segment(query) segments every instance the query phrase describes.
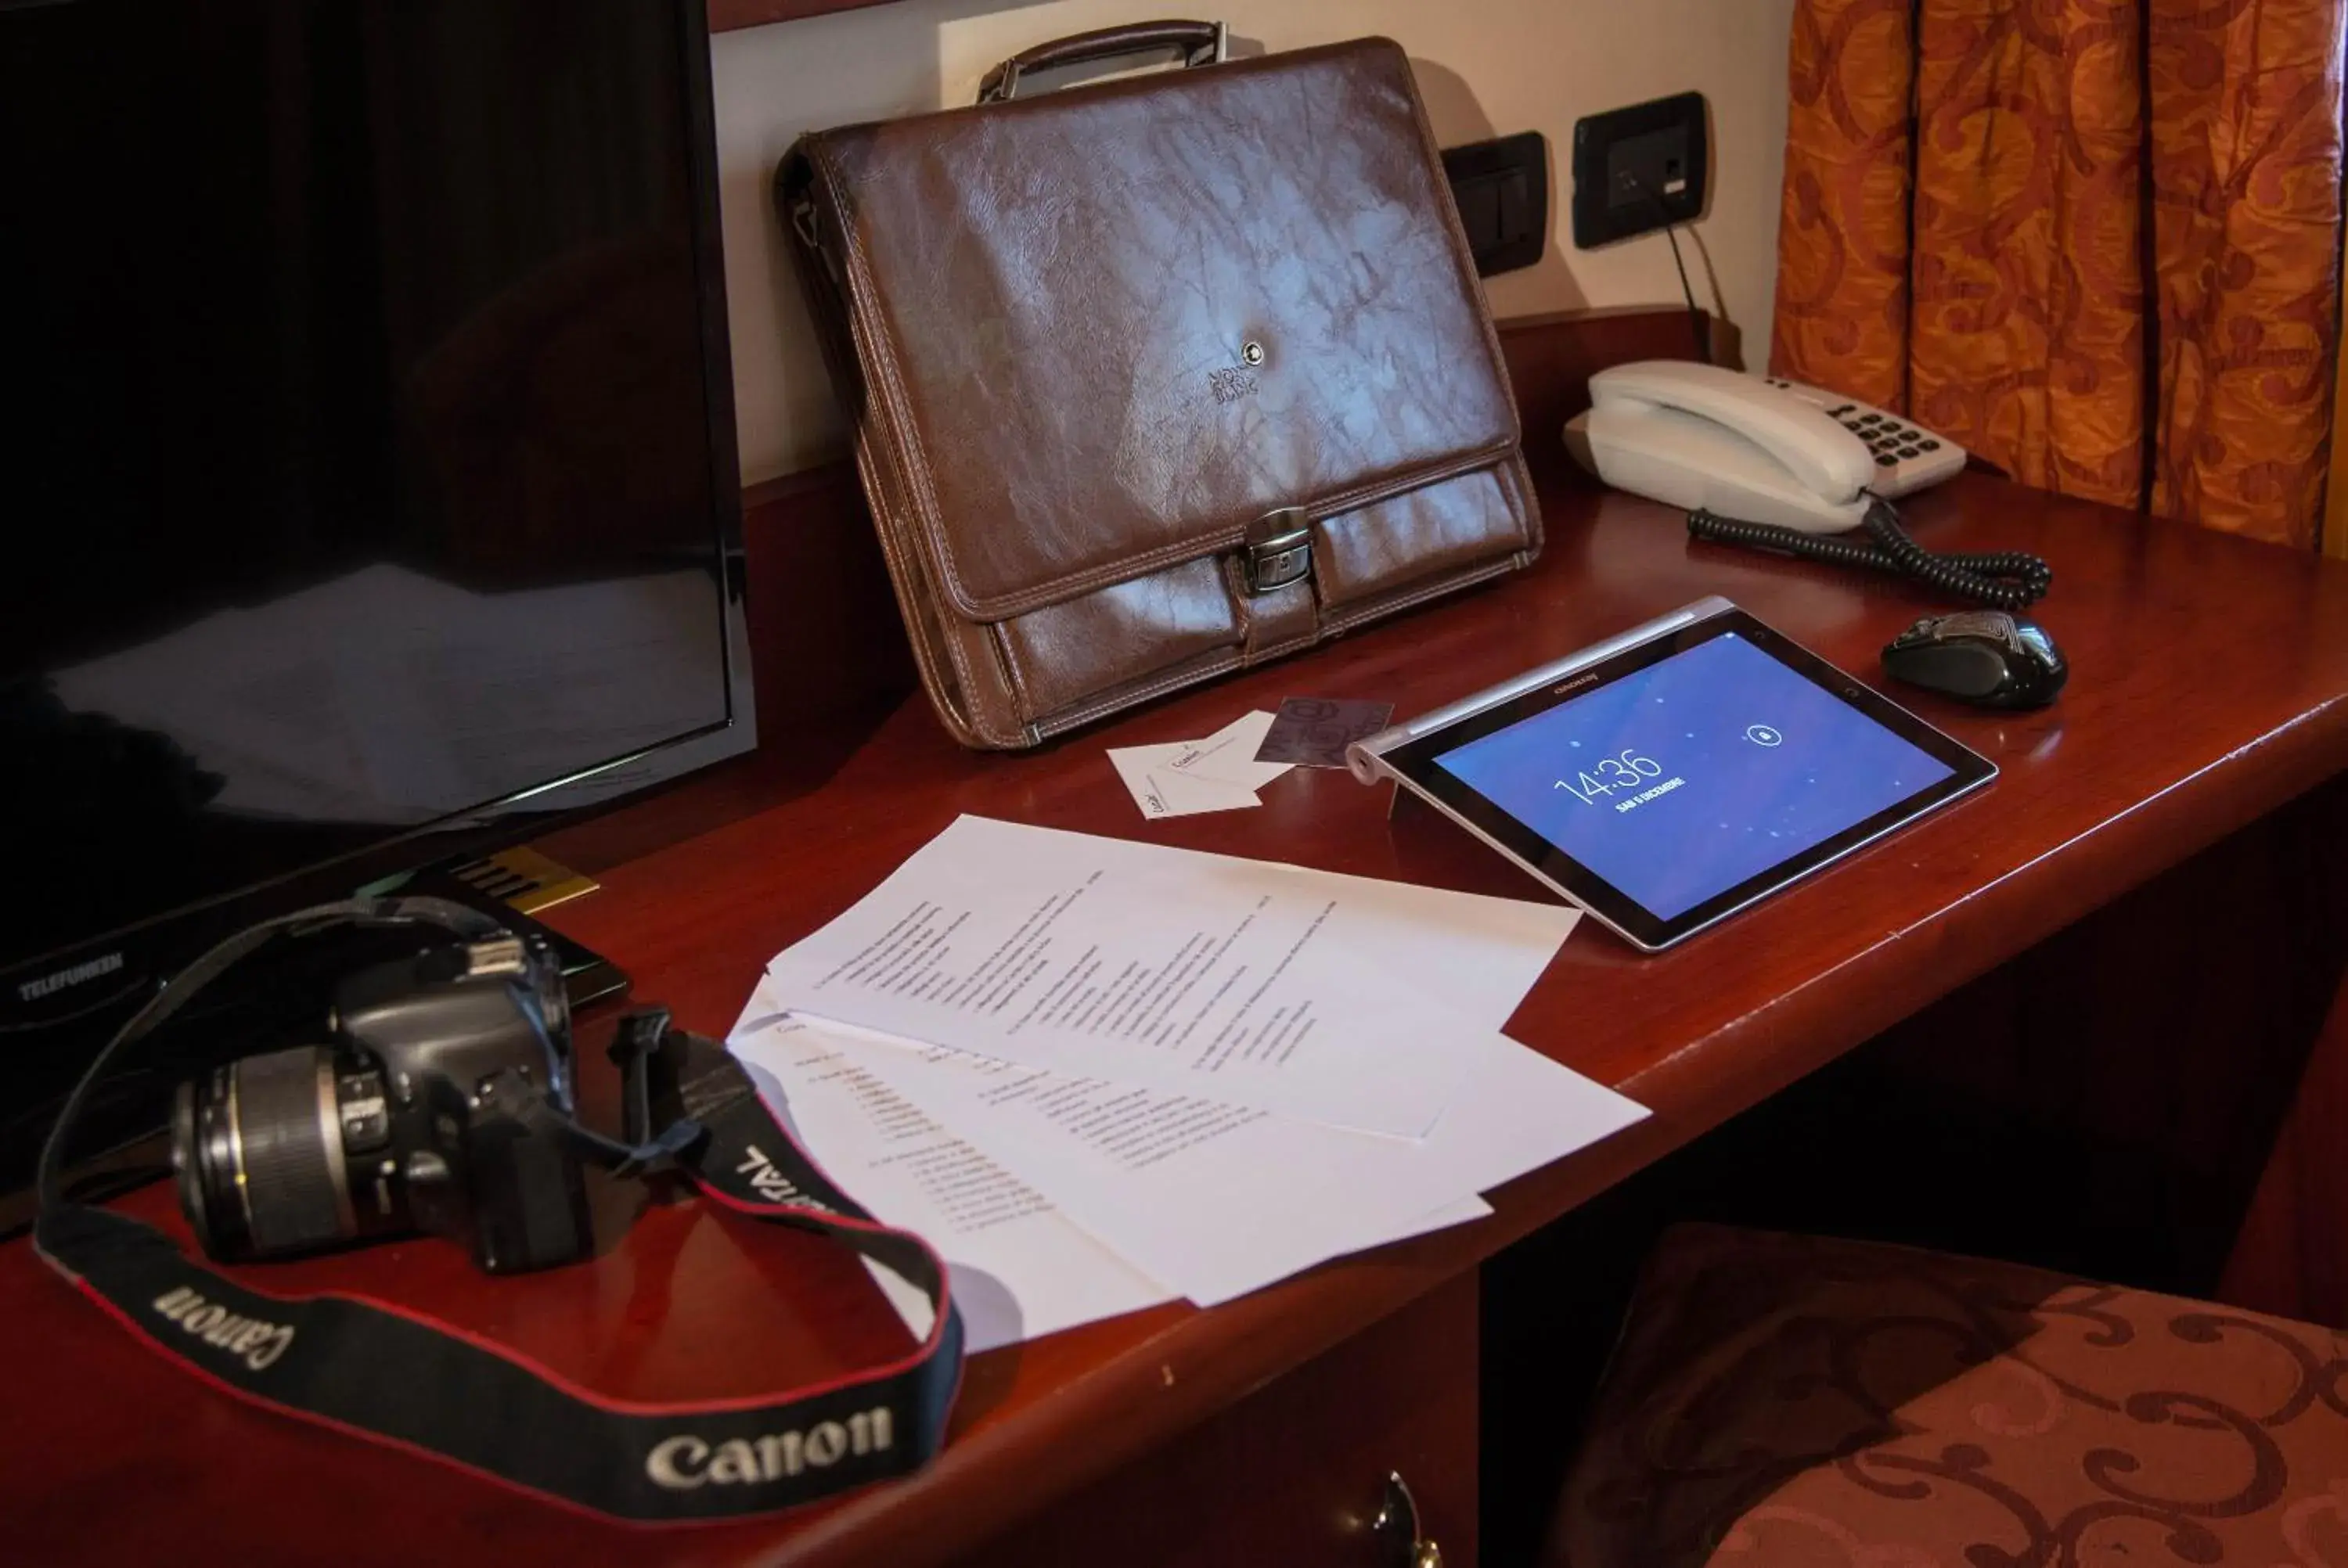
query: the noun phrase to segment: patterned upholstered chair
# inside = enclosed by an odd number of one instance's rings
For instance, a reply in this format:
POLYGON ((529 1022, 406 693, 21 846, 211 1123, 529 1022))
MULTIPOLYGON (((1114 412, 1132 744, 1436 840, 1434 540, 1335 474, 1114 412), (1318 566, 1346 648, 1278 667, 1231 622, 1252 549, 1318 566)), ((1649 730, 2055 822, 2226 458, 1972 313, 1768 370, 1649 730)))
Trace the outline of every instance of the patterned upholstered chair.
POLYGON ((1548 1563, 1564 1568, 2151 1568, 2157 1564, 2240 1564, 2254 1568, 2348 1568, 2348 1337, 2303 1324, 2031 1269, 1882 1245, 1687 1225, 1670 1234, 1650 1263, 1553 1524, 1548 1563))

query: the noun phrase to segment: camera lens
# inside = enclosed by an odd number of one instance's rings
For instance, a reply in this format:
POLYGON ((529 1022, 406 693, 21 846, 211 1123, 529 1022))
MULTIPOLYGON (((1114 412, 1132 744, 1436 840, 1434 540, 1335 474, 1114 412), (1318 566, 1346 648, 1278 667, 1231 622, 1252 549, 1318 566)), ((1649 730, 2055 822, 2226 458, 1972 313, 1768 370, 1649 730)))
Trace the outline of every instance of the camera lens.
POLYGON ((388 1171, 376 1171, 377 1156, 390 1143, 387 1112, 380 1076, 373 1071, 339 1070, 334 1053, 321 1047, 300 1047, 230 1061, 179 1089, 174 1103, 172 1154, 183 1209, 207 1253, 226 1261, 300 1251, 406 1225, 407 1216, 388 1171), (355 1173, 366 1194, 363 1208, 353 1204, 355 1173))

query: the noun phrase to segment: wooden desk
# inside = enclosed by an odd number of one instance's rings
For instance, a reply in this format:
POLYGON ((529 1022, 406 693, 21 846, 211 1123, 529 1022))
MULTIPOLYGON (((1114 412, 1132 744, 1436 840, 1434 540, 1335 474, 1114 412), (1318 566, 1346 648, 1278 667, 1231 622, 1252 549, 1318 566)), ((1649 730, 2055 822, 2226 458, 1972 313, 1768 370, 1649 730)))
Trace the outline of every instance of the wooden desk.
MULTIPOLYGON (((1910 700, 2004 770, 1992 788, 1666 956, 1642 958, 1592 927, 1574 938, 1513 1020, 1512 1035, 1653 1106, 1650 1122, 1497 1192, 1491 1218, 1333 1265, 1210 1313, 1171 1305, 973 1360, 948 1453, 913 1481, 771 1522, 649 1532, 608 1527, 429 1464, 237 1407, 157 1361, 40 1270, 22 1243, 0 1250, 0 1314, 11 1344, 0 1466, 0 1538, 16 1562, 497 1563, 938 1563, 1013 1532, 984 1561, 1198 1561, 1217 1543, 1248 1562, 1371 1562, 1332 1520, 1393 1463, 1413 1474, 1454 1564, 1473 1550, 1474 1275, 1486 1256, 2064 926, 2348 767, 2348 567, 1967 477, 1910 506, 1916 530, 1934 548, 2040 551, 2059 572, 2044 618, 2074 661, 2071 691, 2047 713, 2000 717, 1910 700)), ((569 835, 559 847, 597 864, 605 890, 559 911, 561 926, 611 955, 692 1028, 723 1030, 768 955, 838 913, 962 811, 1525 897, 1539 890, 1457 832, 1425 816, 1389 822, 1385 797, 1337 773, 1297 772, 1267 789, 1263 809, 1145 826, 1114 778, 1102 748, 1196 735, 1289 694, 1379 697, 1414 712, 1709 592, 1725 593, 1844 667, 1872 675, 1879 645, 1927 607, 1905 588, 1689 544, 1671 514, 1575 483, 1543 455, 1549 552, 1533 572, 1027 756, 972 755, 952 746, 916 698, 869 728, 783 736, 745 767, 569 835), (641 855, 693 826, 695 811, 733 820, 641 855)), ((901 1334, 856 1269, 811 1244, 745 1234, 688 1204, 653 1209, 594 1265, 523 1279, 485 1282, 454 1247, 421 1240, 270 1269, 273 1288, 375 1281, 617 1394, 714 1395, 885 1355, 901 1334)), ((1540 431, 1571 394, 1526 387, 1540 431)), ((129 1201, 154 1217, 172 1205, 160 1186, 129 1201)), ((1550 351, 1519 337, 1519 380, 1550 351)))

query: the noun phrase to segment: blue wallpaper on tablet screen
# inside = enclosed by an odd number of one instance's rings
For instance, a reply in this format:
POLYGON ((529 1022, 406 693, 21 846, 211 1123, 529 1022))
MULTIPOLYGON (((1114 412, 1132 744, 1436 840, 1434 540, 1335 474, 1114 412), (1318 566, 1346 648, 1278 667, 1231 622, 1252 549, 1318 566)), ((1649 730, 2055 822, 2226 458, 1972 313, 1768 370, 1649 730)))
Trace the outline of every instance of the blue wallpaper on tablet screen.
POLYGON ((1436 756, 1435 762, 1661 918, 1672 918, 1952 774, 1953 771, 1732 632, 1714 639, 1498 732, 1436 756))

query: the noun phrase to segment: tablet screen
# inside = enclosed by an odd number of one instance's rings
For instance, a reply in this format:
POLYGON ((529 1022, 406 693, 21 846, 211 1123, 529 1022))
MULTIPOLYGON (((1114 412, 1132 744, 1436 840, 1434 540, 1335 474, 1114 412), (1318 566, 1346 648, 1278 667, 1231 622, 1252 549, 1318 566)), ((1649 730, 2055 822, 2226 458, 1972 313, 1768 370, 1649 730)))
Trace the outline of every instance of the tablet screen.
POLYGON ((1491 733, 1435 753, 1430 761, 1662 920, 1670 921, 1952 778, 1957 771, 1733 630, 1707 639, 1491 733))

